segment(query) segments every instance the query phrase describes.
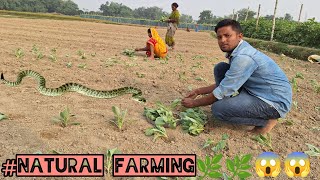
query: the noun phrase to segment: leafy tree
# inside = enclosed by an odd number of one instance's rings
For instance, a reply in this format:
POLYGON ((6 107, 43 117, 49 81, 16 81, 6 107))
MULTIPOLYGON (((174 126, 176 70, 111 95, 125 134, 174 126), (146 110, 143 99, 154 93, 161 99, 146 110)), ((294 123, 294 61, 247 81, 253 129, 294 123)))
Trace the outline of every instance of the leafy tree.
POLYGON ((155 20, 161 19, 162 16, 167 14, 162 10, 164 9, 155 6, 154 7, 144 8, 146 7, 141 7, 134 10, 133 11, 133 15, 135 18, 139 18, 155 20))
POLYGON ((288 13, 287 12, 284 16, 284 20, 293 21, 293 17, 288 13))
POLYGON ((44 5, 45 3, 46 9, 47 7, 47 12, 51 13, 53 12, 57 12, 58 7, 60 7, 62 3, 62 1, 60 0, 40 0, 44 5))
POLYGON ((248 15, 247 20, 252 19, 253 19, 256 14, 256 12, 250 10, 248 11, 248 9, 244 8, 242 9, 238 11, 237 10, 238 16, 238 21, 244 21, 247 14, 247 11, 248 13, 248 15))
POLYGON ((213 18, 213 22, 212 20, 213 24, 216 24, 222 20, 227 18, 229 17, 224 17, 214 16, 213 18))
POLYGON ((184 14, 182 14, 180 18, 180 22, 183 23, 192 23, 193 21, 193 20, 192 16, 184 14))
POLYGON ((53 12, 57 12, 68 15, 74 15, 79 14, 79 9, 77 4, 70 0, 0 0, 0 9, 7 10, 21 11, 32 12, 47 12, 51 13, 53 12))
POLYGON ((8 1, 9 0, 1 0, 0 3, 0 10, 9 10, 10 5, 8 1))
POLYGON ((68 1, 62 1, 62 4, 57 8, 57 12, 62 14, 69 15, 74 15, 78 14, 79 9, 77 4, 76 4, 72 1, 70 0, 66 0, 68 1))
POLYGON ((267 15, 263 18, 269 20, 273 20, 273 15, 267 15))
POLYGON ((200 24, 204 24, 204 23, 208 24, 212 24, 213 22, 213 15, 211 11, 209 10, 205 10, 201 12, 199 18, 198 23, 200 24))
POLYGON ((125 17, 132 17, 133 13, 132 9, 126 6, 121 3, 121 4, 113 2, 109 3, 107 0, 106 4, 102 4, 100 7, 100 9, 103 13, 103 15, 108 16, 125 17))

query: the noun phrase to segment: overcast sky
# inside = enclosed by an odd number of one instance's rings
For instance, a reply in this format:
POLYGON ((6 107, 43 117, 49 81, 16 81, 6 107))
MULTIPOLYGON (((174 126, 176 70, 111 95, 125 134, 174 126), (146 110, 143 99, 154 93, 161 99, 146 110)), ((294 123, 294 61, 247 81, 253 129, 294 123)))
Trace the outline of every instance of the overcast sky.
MULTIPOLYGON (((180 12, 184 14, 192 15, 193 19, 197 20, 200 14, 204 10, 211 10, 214 15, 218 16, 222 16, 232 14, 233 8, 236 11, 241 9, 250 7, 250 10, 257 11, 260 3, 261 5, 261 16, 269 15, 273 15, 274 8, 276 0, 179 0, 173 1, 163 0, 108 0, 114 2, 121 3, 128 6, 132 9, 138 8, 143 6, 146 7, 156 6, 162 8, 164 11, 171 12, 171 4, 174 2, 178 2, 180 12)), ((320 21, 320 0, 279 0, 277 13, 277 17, 283 17, 284 14, 287 13, 291 14, 294 18, 294 20, 298 20, 299 13, 301 4, 304 4, 301 19, 303 21, 307 18, 315 17, 317 21, 320 21)), ((81 10, 86 9, 95 11, 99 10, 101 4, 105 4, 107 0, 72 0, 78 4, 81 10)))

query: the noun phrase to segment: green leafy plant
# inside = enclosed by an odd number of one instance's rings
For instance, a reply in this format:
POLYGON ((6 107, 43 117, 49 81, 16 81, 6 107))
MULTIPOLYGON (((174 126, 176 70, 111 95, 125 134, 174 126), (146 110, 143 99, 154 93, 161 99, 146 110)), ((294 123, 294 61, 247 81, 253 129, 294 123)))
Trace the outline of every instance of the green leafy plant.
POLYGON ((191 70, 195 69, 193 68, 203 69, 202 63, 201 62, 197 62, 196 64, 191 67, 191 70))
POLYGON ((168 106, 165 106, 164 104, 160 102, 156 102, 157 108, 153 109, 154 108, 144 108, 144 116, 146 116, 149 120, 154 121, 155 125, 158 126, 168 126, 171 128, 175 128, 177 124, 177 119, 174 115, 172 111, 172 110, 182 101, 178 99, 174 101, 168 106))
POLYGON ((37 51, 36 58, 38 59, 42 59, 44 57, 43 53, 39 51, 38 53, 37 51))
POLYGON ((23 50, 21 49, 23 48, 19 48, 15 50, 15 55, 17 58, 21 58, 22 57, 25 55, 23 50))
POLYGON ((210 146, 214 143, 214 141, 210 139, 207 139, 202 148, 203 149, 204 149, 210 146))
POLYGON ((127 112, 127 110, 121 111, 120 108, 119 108, 116 106, 112 106, 112 110, 114 114, 114 118, 116 118, 110 121, 115 124, 119 129, 121 132, 123 125, 127 112))
POLYGON ((211 158, 208 156, 205 157, 205 160, 198 159, 197 162, 197 166, 200 172, 204 173, 203 174, 202 176, 199 176, 199 179, 201 180, 209 176, 209 178, 221 178, 222 176, 223 175, 219 172, 217 171, 222 167, 219 163, 222 158, 222 154, 218 154, 220 155, 216 155, 211 158))
POLYGON ((115 154, 121 154, 121 151, 116 148, 112 149, 108 149, 105 155, 106 159, 105 166, 106 172, 107 170, 107 175, 110 176, 112 171, 112 156, 115 154))
POLYGON ((159 21, 162 22, 166 22, 168 20, 167 16, 163 15, 160 19, 159 21))
POLYGON ((296 92, 299 92, 300 91, 298 85, 296 78, 292 78, 291 82, 293 90, 296 92))
POLYGON ((63 127, 67 127, 69 125, 80 125, 80 123, 76 122, 69 122, 71 121, 71 117, 73 117, 76 115, 70 114, 70 112, 69 108, 66 108, 64 111, 60 112, 60 116, 59 117, 55 117, 53 118, 53 122, 59 124, 63 127))
POLYGON ((138 64, 136 63, 127 63, 125 62, 126 69, 130 67, 138 66, 138 64))
POLYGON ((207 80, 202 77, 196 77, 195 80, 199 81, 203 81, 207 82, 207 80))
POLYGON ((78 66, 78 68, 85 69, 87 66, 87 64, 85 63, 80 63, 78 66))
POLYGON ((305 79, 304 78, 304 77, 302 73, 301 72, 297 72, 295 78, 305 79))
POLYGON ((177 59, 181 62, 183 62, 183 58, 181 54, 177 54, 176 56, 176 60, 177 59))
POLYGON ((179 72, 179 81, 187 81, 186 73, 185 72, 181 72, 180 74, 179 72))
POLYGON ((82 59, 86 59, 86 55, 85 52, 81 51, 83 50, 78 50, 77 53, 81 58, 82 59))
POLYGON ((48 56, 49 60, 50 60, 54 62, 57 61, 57 55, 56 54, 57 50, 58 49, 55 48, 51 49, 49 57, 48 56))
POLYGON ((201 55, 196 55, 192 57, 192 60, 201 59, 207 58, 205 56, 201 55))
POLYGON ((177 106, 181 105, 181 99, 175 99, 170 105, 170 109, 174 109, 178 107, 177 106))
POLYGON ((54 54, 50 54, 48 58, 52 61, 54 62, 57 61, 57 56, 54 54))
POLYGON ((238 176, 240 180, 241 179, 244 179, 249 177, 253 175, 250 172, 246 171, 252 167, 249 163, 252 157, 252 155, 251 154, 247 154, 240 158, 239 156, 235 156, 234 160, 230 159, 227 159, 226 164, 228 171, 232 172, 230 173, 232 174, 228 176, 225 172, 224 175, 223 173, 224 179, 231 180, 238 176))
POLYGON ((151 136, 153 135, 154 137, 153 142, 157 141, 155 140, 162 137, 167 139, 168 138, 165 128, 162 126, 155 125, 157 126, 150 128, 149 128, 145 130, 145 135, 147 136, 151 136))
POLYGON ((34 44, 31 51, 32 51, 33 54, 37 54, 39 50, 39 48, 35 45, 37 44, 34 44))
POLYGON ((32 48, 32 53, 37 56, 35 57, 38 59, 41 59, 45 56, 43 54, 38 47, 34 44, 32 48))
POLYGON ((111 57, 113 58, 108 58, 105 62, 105 67, 111 67, 118 63, 119 61, 119 59, 115 57, 111 57))
POLYGON ((269 133, 268 133, 266 138, 265 136, 261 134, 253 137, 252 139, 256 141, 265 146, 269 147, 271 151, 272 150, 273 152, 273 149, 271 141, 271 137, 269 133))
POLYGON ((320 127, 312 127, 311 130, 314 131, 320 131, 320 127))
POLYGON ((198 135, 202 132, 204 131, 204 125, 205 125, 207 120, 207 116, 202 109, 198 108, 191 108, 187 109, 183 112, 180 113, 180 115, 182 123, 182 129, 186 131, 191 135, 198 135))
POLYGON ((298 102, 297 101, 293 101, 292 103, 296 110, 298 109, 298 102))
POLYGON ((168 64, 168 59, 167 58, 163 58, 158 60, 163 60, 159 62, 161 63, 159 64, 168 64))
POLYGON ((130 57, 134 57, 135 55, 135 50, 133 49, 127 49, 123 50, 122 54, 130 57))
POLYGON ((309 155, 309 156, 313 156, 320 157, 320 149, 317 147, 311 144, 306 143, 304 143, 308 146, 309 150, 304 152, 305 153, 309 155))
POLYGON ((1 113, 0 114, 0 121, 7 119, 7 116, 5 114, 1 113))
POLYGON ((138 78, 144 78, 145 76, 145 74, 137 72, 136 71, 136 76, 137 74, 138 78))
POLYGON ((290 126, 294 124, 293 120, 290 120, 286 119, 285 122, 285 124, 290 126))
POLYGON ((226 147, 227 149, 227 141, 229 137, 229 135, 227 134, 223 134, 222 136, 222 140, 220 140, 213 148, 212 146, 212 150, 215 154, 216 153, 225 149, 226 147))
POLYGON ((320 84, 318 84, 316 80, 311 80, 311 85, 313 86, 314 90, 316 93, 320 93, 320 84))
POLYGON ((71 68, 72 66, 72 62, 68 62, 66 65, 67 68, 71 68))

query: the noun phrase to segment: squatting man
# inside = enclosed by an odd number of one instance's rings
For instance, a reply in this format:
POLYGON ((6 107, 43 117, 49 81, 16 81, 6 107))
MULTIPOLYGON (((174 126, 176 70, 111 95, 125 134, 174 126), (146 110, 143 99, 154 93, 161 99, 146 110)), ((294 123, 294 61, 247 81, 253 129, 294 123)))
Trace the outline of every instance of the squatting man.
POLYGON ((261 134, 269 133, 273 127, 277 124, 277 119, 285 117, 291 108, 292 100, 292 89, 289 81, 282 69, 268 56, 254 48, 247 42, 243 38, 242 29, 238 21, 228 19, 224 19, 218 23, 215 29, 217 36, 219 48, 225 53, 230 63, 221 62, 214 66, 213 72, 215 83, 210 86, 196 89, 188 93, 182 101, 182 105, 189 108, 210 105, 212 104, 211 110, 214 117, 222 121, 238 125, 245 125, 256 126, 250 132, 261 134), (198 95, 207 95, 198 99, 198 95), (238 90, 239 95, 233 96, 238 90))

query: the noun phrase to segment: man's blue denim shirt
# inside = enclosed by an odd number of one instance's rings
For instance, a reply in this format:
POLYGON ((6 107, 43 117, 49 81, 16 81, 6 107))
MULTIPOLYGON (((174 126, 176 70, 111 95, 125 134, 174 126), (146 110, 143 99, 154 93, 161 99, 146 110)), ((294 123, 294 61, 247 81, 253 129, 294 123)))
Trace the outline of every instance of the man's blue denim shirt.
POLYGON ((224 98, 229 97, 242 87, 246 89, 250 94, 259 98, 275 108, 283 119, 289 111, 291 107, 292 101, 292 89, 289 81, 285 74, 281 69, 271 58, 254 48, 248 43, 246 41, 242 41, 234 50, 229 57, 230 69, 226 72, 225 77, 221 82, 219 86, 213 91, 215 97, 220 100, 224 98))

